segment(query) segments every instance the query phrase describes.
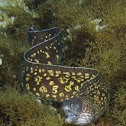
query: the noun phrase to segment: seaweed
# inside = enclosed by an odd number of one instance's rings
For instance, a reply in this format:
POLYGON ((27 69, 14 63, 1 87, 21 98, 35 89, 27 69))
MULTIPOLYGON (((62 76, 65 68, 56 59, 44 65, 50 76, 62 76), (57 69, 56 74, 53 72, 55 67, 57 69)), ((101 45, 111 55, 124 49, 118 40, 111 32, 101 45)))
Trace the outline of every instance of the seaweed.
POLYGON ((14 88, 8 87, 9 88, 5 91, 3 91, 0 89, 0 125, 3 126, 24 126, 28 125, 33 126, 37 125, 38 126, 53 126, 51 125, 57 126, 62 125, 64 122, 64 120, 60 113, 55 112, 52 106, 48 104, 48 106, 45 102, 45 105, 43 104, 38 103, 36 99, 33 95, 27 94, 22 94, 22 95, 15 90, 14 88))
POLYGON ((126 87, 126 81, 121 82, 121 81, 117 84, 116 88, 113 88, 112 91, 113 92, 111 104, 110 108, 109 108, 107 113, 106 114, 108 119, 112 121, 114 125, 121 126, 122 126, 126 125, 126 120, 125 122, 126 114, 126 89, 125 91, 126 87))
POLYGON ((34 13, 30 11, 28 7, 27 7, 23 1, 24 0, 19 1, 15 0, 10 0, 12 1, 1 1, 0 4, 1 21, 0 22, 0 31, 5 33, 9 35, 9 36, 12 35, 12 37, 17 38, 15 39, 22 39, 22 41, 26 40, 27 35, 25 31, 32 25, 32 17, 36 16, 35 15, 34 13), (21 38, 20 37, 21 35, 21 38))
POLYGON ((24 1, 26 5, 27 6, 28 6, 30 10, 37 8, 38 6, 39 5, 45 2, 47 0, 24 0, 24 1))
MULTIPOLYGON (((24 50, 25 52, 28 47, 28 44, 24 43, 22 43, 22 41, 14 39, 11 38, 11 37, 4 35, 0 34, 0 56, 2 60, 2 63, 0 67, 1 74, 0 79, 0 86, 6 88, 10 85, 13 86, 15 86, 15 84, 18 80, 18 82, 20 81, 20 77, 21 69, 23 65, 23 56, 24 50)), ((16 87, 20 87, 21 86, 17 86, 16 84, 16 87)))

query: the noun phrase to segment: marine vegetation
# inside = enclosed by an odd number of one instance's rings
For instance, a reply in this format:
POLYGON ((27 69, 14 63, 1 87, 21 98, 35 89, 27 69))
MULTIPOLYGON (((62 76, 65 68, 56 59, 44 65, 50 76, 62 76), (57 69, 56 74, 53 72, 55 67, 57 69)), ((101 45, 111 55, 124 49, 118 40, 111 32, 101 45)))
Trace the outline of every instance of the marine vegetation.
POLYGON ((90 125, 95 126, 105 126, 109 125, 120 126, 125 126, 126 122, 125 117, 126 119, 126 99, 125 101, 126 93, 126 35, 126 12, 125 14, 126 0, 77 0, 79 1, 71 0, 12 0, 6 0, 6 2, 1 0, 0 3, 0 52, 0 88, 1 86, 0 95, 0 116, 0 123, 4 126, 8 125, 12 126, 21 125, 25 126, 32 125, 37 126, 41 125, 54 126, 65 126, 69 125, 65 123, 65 117, 61 112, 55 113, 54 111, 50 110, 48 106, 43 104, 40 107, 33 96, 29 96, 20 86, 20 75, 22 70, 23 62, 23 53, 30 47, 27 43, 27 29, 34 25, 38 29, 42 29, 54 27, 60 27, 62 30, 64 40, 66 40, 66 46, 61 65, 83 67, 87 67, 91 68, 98 69, 102 75, 102 80, 108 88, 110 92, 110 103, 109 108, 105 114, 98 121, 90 125), (47 114, 49 116, 42 116, 47 114), (42 120, 42 123, 39 121, 42 120), (41 111, 41 109, 45 111, 41 111))
POLYGON ((24 52, 29 46, 26 44, 22 43, 22 41, 10 38, 12 37, 5 35, 4 36, 1 32, 0 37, 0 57, 2 61, 2 64, 0 66, 0 87, 2 87, 6 88, 11 85, 12 86, 16 86, 16 83, 19 82, 20 76, 21 68, 23 61, 23 56, 22 56, 24 52))
POLYGON ((13 88, 7 87, 9 88, 5 91, 7 92, 1 90, 0 93, 0 125, 3 126, 36 126, 56 126, 63 125, 64 121, 63 117, 61 117, 61 114, 60 114, 55 111, 54 110, 51 104, 46 104, 45 102, 45 105, 38 103, 36 99, 33 95, 23 94, 18 93, 14 88, 13 88))

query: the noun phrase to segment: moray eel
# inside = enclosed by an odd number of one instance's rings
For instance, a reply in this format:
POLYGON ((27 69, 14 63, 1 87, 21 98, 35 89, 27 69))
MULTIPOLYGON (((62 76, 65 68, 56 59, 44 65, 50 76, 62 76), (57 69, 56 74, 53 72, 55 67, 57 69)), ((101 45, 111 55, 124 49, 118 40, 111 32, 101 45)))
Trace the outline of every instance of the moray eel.
POLYGON ((98 70, 90 68, 82 67, 73 67, 63 66, 59 65, 59 61, 60 63, 62 57, 62 53, 65 47, 65 44, 62 38, 60 28, 54 27, 54 28, 37 31, 36 32, 33 28, 29 28, 28 33, 28 41, 31 46, 29 50, 25 52, 24 57, 25 62, 25 66, 23 74, 23 85, 27 90, 27 91, 31 92, 37 96, 38 97, 40 97, 44 95, 46 99, 62 103, 62 110, 65 112, 66 116, 66 121, 67 123, 71 123, 77 125, 85 125, 97 120, 104 112, 108 106, 109 100, 109 96, 107 88, 104 85, 101 80, 100 75, 98 70))

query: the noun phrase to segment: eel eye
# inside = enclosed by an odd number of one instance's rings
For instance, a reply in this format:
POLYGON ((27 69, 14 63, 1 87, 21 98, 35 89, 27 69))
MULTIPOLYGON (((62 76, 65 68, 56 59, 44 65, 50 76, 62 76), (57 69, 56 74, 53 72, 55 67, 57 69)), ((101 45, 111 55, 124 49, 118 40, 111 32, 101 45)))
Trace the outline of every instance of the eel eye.
POLYGON ((74 104, 72 104, 69 106, 73 109, 74 108, 74 104))

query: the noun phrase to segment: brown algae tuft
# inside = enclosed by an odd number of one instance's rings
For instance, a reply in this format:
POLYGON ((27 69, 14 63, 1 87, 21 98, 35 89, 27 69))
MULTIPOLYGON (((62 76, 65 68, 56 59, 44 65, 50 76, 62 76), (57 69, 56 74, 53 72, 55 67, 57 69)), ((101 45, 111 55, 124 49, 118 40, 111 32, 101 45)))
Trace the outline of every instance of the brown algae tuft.
POLYGON ((64 122, 64 118, 60 115, 62 114, 56 113, 54 112, 51 105, 47 105, 39 104, 34 96, 26 94, 22 94, 22 95, 17 92, 14 88, 9 87, 6 91, 3 91, 0 89, 0 125, 3 126, 27 126, 31 125, 36 126, 62 126, 64 122))

